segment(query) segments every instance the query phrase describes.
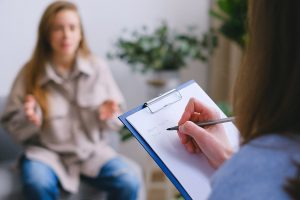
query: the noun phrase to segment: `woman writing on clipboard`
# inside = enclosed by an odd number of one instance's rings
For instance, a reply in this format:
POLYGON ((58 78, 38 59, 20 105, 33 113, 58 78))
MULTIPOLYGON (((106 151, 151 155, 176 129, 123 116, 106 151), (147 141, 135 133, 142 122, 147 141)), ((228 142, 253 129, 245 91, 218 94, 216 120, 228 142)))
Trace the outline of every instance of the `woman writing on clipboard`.
POLYGON ((274 199, 300 199, 300 180, 299 176, 300 168, 300 120, 299 116, 300 110, 300 61, 299 57, 300 47, 300 2, 291 0, 284 1, 280 0, 249 0, 249 39, 244 62, 237 77, 234 100, 234 113, 237 117, 236 124, 241 133, 242 146, 238 152, 234 154, 228 142, 222 124, 201 128, 197 126, 192 122, 221 118, 217 112, 195 99, 190 100, 179 122, 179 138, 188 151, 192 153, 201 151, 213 166, 218 169, 212 179, 212 192, 209 199, 274 199))

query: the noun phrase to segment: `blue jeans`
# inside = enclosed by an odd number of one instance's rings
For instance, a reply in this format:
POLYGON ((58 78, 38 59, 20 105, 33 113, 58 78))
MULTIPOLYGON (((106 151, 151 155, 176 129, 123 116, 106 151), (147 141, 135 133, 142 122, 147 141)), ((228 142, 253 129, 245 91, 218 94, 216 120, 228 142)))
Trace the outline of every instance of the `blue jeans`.
MULTIPOLYGON (((123 200, 133 200, 137 199, 137 195, 139 188, 139 183, 138 178, 134 175, 132 171, 126 163, 120 158, 114 158, 106 163, 101 169, 97 177, 93 178, 84 176, 82 176, 82 180, 87 182, 93 186, 98 188, 103 191, 107 192, 107 196, 109 200, 123 200)), ((25 197, 29 200, 51 200, 58 199, 60 191, 60 185, 59 180, 54 171, 47 165, 41 162, 33 160, 23 157, 21 163, 21 167, 23 186, 25 197)))

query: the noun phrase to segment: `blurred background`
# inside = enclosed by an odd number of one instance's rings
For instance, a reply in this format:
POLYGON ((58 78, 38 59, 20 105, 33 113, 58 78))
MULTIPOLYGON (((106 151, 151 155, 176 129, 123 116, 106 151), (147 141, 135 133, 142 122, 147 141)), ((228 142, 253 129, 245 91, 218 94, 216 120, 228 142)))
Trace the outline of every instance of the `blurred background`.
MULTIPOLYGON (((86 36, 89 45, 94 54, 106 59, 117 82, 127 102, 127 108, 129 109, 141 104, 158 94, 166 91, 185 81, 193 79, 230 115, 230 107, 232 91, 236 72, 240 63, 246 37, 245 30, 246 0, 146 0, 142 1, 136 0, 124 0, 120 1, 106 0, 74 0, 78 7, 82 18, 86 36), (150 59, 158 61, 154 63, 141 59, 135 59, 145 56, 138 53, 128 54, 136 47, 146 48, 147 51, 153 47, 153 54, 158 56, 150 59), (180 47, 173 55, 162 51, 165 45, 179 42, 174 48, 180 47), (181 58, 185 61, 169 61, 175 68, 171 69, 159 61, 175 58, 181 58), (164 37, 170 43, 160 44, 153 42, 156 37, 164 37), (167 71, 167 75, 158 75, 162 72, 167 71), (129 46, 124 41, 131 42, 129 46)), ((25 1, 17 0, 0 0, 0 70, 0 96, 5 98, 8 94, 13 80, 16 74, 31 55, 36 39, 39 20, 44 10, 51 0, 29 0, 25 1)), ((176 190, 164 176, 153 161, 135 139, 126 137, 124 141, 115 141, 117 149, 140 164, 145 174, 146 194, 148 199, 165 199, 176 198, 176 190)), ((0 154, 5 153, 1 150, 0 154)))

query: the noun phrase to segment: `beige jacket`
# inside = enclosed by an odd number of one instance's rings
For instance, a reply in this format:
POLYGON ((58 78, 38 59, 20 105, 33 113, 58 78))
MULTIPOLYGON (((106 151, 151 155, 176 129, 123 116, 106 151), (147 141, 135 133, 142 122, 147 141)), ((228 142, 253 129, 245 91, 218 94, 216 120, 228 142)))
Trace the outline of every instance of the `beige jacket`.
MULTIPOLYGON (((4 127, 16 140, 24 145, 24 150, 25 154, 28 158, 38 160, 47 164, 55 171, 64 189, 70 192, 76 192, 78 188, 80 173, 95 178, 103 164, 118 154, 111 147, 106 144, 105 137, 106 130, 116 129, 121 126, 117 116, 113 119, 108 121, 99 121, 98 114, 99 105, 108 99, 112 99, 122 104, 124 103, 123 98, 107 66, 101 60, 94 58, 86 59, 79 57, 76 62, 74 69, 70 75, 69 79, 64 79, 56 73, 55 68, 49 64, 46 67, 46 72, 39 83, 46 87, 49 92, 48 98, 49 114, 47 121, 48 126, 42 128, 38 128, 26 119, 23 106, 25 94, 24 85, 24 75, 23 70, 19 73, 12 87, 3 116, 1 120, 4 127)), ((37 111, 42 119, 40 108, 37 106, 37 111)))

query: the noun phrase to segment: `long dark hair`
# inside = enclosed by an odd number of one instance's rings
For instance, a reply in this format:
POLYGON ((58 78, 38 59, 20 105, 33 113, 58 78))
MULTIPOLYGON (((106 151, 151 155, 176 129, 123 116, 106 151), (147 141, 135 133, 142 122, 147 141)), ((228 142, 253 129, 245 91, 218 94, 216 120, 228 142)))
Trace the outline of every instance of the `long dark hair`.
MULTIPOLYGON (((300 14, 300 1, 290 0, 249 0, 249 17, 248 21, 249 33, 248 43, 245 56, 237 79, 234 98, 234 111, 237 116, 237 125, 241 132, 244 144, 260 136, 271 133, 286 134, 293 133, 300 134, 300 120, 299 116, 300 110, 300 14)), ((300 198, 299 192, 300 184, 300 180, 296 178, 292 182, 286 189, 296 198, 300 198)))

